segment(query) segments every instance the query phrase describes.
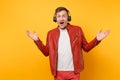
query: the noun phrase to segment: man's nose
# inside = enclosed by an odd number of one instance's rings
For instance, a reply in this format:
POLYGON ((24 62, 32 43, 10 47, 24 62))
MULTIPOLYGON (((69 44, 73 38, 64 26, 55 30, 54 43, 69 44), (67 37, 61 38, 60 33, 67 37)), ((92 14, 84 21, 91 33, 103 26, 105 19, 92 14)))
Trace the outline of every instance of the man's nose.
POLYGON ((62 17, 60 17, 60 20, 64 20, 64 18, 62 17))

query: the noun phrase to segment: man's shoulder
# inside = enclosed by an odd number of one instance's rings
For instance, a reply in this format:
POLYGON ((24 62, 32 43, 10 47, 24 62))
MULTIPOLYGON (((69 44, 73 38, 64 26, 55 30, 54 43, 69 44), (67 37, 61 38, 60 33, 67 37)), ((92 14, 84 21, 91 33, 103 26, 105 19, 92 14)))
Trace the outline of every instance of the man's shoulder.
POLYGON ((58 28, 56 28, 49 30, 48 33, 54 33, 58 31, 58 28))
POLYGON ((80 29, 81 31, 81 27, 76 25, 70 25, 70 28, 73 29, 78 29, 79 30, 80 29))

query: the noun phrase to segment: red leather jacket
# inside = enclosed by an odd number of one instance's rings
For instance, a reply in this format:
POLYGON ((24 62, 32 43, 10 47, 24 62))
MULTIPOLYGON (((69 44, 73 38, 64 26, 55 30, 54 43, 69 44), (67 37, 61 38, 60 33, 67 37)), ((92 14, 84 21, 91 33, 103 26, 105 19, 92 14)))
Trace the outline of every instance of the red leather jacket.
MULTIPOLYGON (((68 25, 67 28, 70 39, 71 46, 73 58, 74 68, 74 72, 77 73, 78 73, 83 70, 84 66, 83 56, 82 53, 82 49, 87 52, 97 45, 100 41, 99 41, 95 38, 90 42, 88 43, 85 38, 82 30, 80 27, 71 25, 68 25)), ((33 42, 35 42, 37 46, 45 56, 49 56, 50 62, 51 71, 54 76, 56 75, 57 67, 57 59, 58 53, 57 55, 58 51, 58 43, 60 32, 58 28, 56 28, 54 29, 49 31, 47 35, 47 39, 46 44, 45 46, 40 39, 36 41, 33 42)))

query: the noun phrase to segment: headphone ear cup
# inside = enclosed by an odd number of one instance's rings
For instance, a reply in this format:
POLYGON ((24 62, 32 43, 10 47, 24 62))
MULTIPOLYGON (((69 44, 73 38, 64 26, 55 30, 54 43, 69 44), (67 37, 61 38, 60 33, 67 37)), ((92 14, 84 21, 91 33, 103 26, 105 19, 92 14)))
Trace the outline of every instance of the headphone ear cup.
POLYGON ((56 22, 57 22, 57 21, 56 17, 53 17, 53 21, 56 22))
POLYGON ((71 16, 68 16, 68 21, 71 21, 71 16))
MULTIPOLYGON (((57 21, 56 17, 53 17, 53 21, 56 22, 57 22, 57 21)), ((71 16, 68 16, 68 21, 71 21, 71 16)))

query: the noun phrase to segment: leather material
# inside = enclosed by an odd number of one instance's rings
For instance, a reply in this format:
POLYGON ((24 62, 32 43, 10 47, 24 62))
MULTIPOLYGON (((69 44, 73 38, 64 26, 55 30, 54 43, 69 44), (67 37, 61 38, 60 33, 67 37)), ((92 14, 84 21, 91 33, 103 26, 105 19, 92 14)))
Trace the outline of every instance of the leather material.
MULTIPOLYGON (((74 68, 74 72, 76 73, 80 73, 84 68, 84 64, 82 52, 82 49, 87 52, 89 51, 99 43, 100 41, 97 40, 96 37, 90 42, 89 43, 87 42, 85 37, 84 36, 82 29, 79 26, 69 25, 68 24, 67 29, 70 39, 71 46, 73 58, 74 68)), ((38 41, 34 41, 37 46, 45 56, 49 56, 51 71, 54 76, 56 76, 57 67, 57 63, 58 49, 58 43, 60 32, 58 28, 56 28, 54 29, 49 31, 47 35, 46 44, 45 46, 40 39, 38 41)))

